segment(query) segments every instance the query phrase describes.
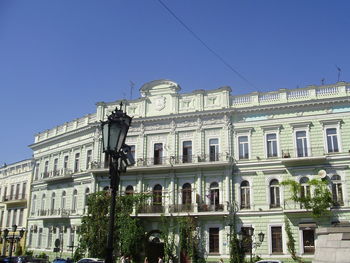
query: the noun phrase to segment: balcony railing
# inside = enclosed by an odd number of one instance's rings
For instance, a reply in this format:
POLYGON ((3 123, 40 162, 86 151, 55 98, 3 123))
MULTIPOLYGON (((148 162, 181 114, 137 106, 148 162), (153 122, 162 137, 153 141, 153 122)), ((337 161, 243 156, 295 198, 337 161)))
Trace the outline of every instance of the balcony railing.
POLYGON ((2 202, 18 201, 22 201, 27 199, 27 198, 26 194, 15 194, 13 195, 3 196, 2 198, 2 202))
MULTIPOLYGON (((75 215, 77 212, 76 210, 68 209, 41 209, 37 211, 36 215, 39 216, 54 216, 63 217, 67 217, 71 215, 75 215)), ((31 215, 35 215, 36 214, 32 212, 31 215)))
POLYGON ((55 170, 41 173, 41 177, 42 179, 46 179, 62 177, 69 175, 71 175, 73 173, 71 169, 58 169, 60 170, 55 170))
POLYGON ((224 205, 222 204, 217 204, 213 205, 207 204, 199 204, 198 207, 198 211, 201 212, 209 212, 220 211, 224 211, 224 205))
POLYGON ((174 205, 170 205, 169 210, 170 213, 187 212, 194 212, 194 204, 176 204, 174 205))
POLYGON ((139 208, 138 213, 164 213, 165 211, 165 207, 161 205, 144 205, 139 208))

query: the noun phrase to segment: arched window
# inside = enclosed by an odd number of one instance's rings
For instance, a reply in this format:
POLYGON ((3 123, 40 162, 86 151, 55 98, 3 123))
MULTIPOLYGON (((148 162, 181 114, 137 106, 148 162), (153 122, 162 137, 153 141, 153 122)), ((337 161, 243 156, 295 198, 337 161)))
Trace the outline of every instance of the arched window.
POLYGON ((51 196, 51 211, 55 210, 55 192, 53 192, 51 196))
POLYGON ((187 183, 185 183, 182 187, 182 204, 191 204, 192 202, 192 193, 191 184, 187 183))
POLYGON ((42 195, 41 206, 41 210, 45 210, 45 206, 46 196, 45 194, 42 195))
POLYGON ((153 205, 160 206, 162 205, 162 186, 158 184, 154 186, 153 191, 153 205))
POLYGON ((126 188, 125 193, 127 195, 133 195, 134 194, 134 190, 132 185, 128 185, 126 188))
POLYGON ((277 179, 272 179, 270 183, 270 208, 275 208, 280 207, 280 192, 279 183, 277 179))
POLYGON ((334 204, 334 205, 339 206, 340 206, 344 205, 343 196, 342 185, 341 181, 341 177, 338 175, 334 175, 331 177, 332 189, 332 193, 334 204))
POLYGON ((214 182, 210 184, 210 204, 215 206, 215 207, 219 205, 219 186, 217 182, 214 182))
POLYGON ((86 188, 85 191, 84 202, 84 206, 87 206, 88 205, 87 201, 88 203, 88 197, 90 193, 90 189, 88 188, 86 188))
POLYGON ((61 201, 61 209, 65 209, 66 207, 66 192, 64 191, 62 192, 61 201))
POLYGON ((250 186, 248 181, 243 181, 240 186, 240 190, 241 204, 241 209, 249 209, 250 207, 250 186))
POLYGON ((77 208, 77 191, 75 188, 73 192, 72 203, 72 211, 75 212, 76 212, 77 208))

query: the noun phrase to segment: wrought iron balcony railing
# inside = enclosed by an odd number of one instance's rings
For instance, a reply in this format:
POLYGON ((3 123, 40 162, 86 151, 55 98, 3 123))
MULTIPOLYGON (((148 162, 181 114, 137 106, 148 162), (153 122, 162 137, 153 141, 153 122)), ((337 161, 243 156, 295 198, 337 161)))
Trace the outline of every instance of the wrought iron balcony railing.
POLYGON ((27 196, 28 195, 20 193, 22 194, 15 194, 11 195, 3 196, 1 200, 2 200, 2 202, 18 201, 22 201, 27 199, 27 196))

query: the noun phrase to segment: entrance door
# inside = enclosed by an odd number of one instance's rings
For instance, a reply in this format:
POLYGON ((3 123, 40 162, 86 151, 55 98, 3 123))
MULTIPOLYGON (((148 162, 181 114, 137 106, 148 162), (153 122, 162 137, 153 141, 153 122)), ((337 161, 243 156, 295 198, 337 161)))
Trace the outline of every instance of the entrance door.
POLYGON ((163 257, 163 261, 164 259, 164 243, 160 243, 158 238, 158 243, 156 239, 152 242, 148 242, 146 250, 146 255, 148 258, 149 263, 156 263, 158 262, 158 258, 159 256, 163 257))

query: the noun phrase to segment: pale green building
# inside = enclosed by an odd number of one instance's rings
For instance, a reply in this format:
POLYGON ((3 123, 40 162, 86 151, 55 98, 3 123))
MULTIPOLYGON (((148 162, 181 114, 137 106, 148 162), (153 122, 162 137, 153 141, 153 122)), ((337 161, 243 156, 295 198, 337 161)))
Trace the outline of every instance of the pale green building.
MULTIPOLYGON (((340 82, 332 85, 314 86, 292 90, 282 89, 272 92, 233 96, 230 86, 211 90, 197 90, 183 95, 177 83, 167 80, 155 80, 140 87, 141 98, 129 101, 123 100, 127 113, 134 117, 126 143, 131 146, 136 162, 121 178, 121 194, 128 192, 144 192, 153 193, 153 197, 136 215, 141 218, 146 231, 148 241, 146 255, 152 258, 162 253, 162 242, 159 238, 161 214, 169 218, 171 223, 175 217, 193 217, 197 223, 199 235, 203 241, 207 261, 213 261, 219 258, 228 259, 229 249, 230 219, 235 207, 237 219, 236 232, 242 232, 246 238, 248 228, 254 228, 254 234, 251 238, 252 254, 265 258, 291 260, 286 246, 285 217, 290 221, 298 255, 311 261, 317 245, 316 228, 350 220, 349 206, 350 122, 350 83, 340 82), (328 181, 336 205, 331 210, 331 216, 325 216, 316 221, 309 212, 290 200, 291 191, 278 183, 288 178, 303 183, 304 193, 313 192, 307 185, 308 180, 321 177, 328 181), (264 234, 263 242, 259 242, 258 233, 264 234)), ((80 220, 86 211, 85 202, 88 194, 108 187, 108 170, 104 163, 104 155, 101 151, 101 135, 98 124, 120 104, 119 100, 107 103, 103 102, 97 103, 97 112, 36 135, 32 147, 36 164, 31 191, 31 208, 29 216, 27 246, 34 250, 53 254, 54 240, 59 237, 64 255, 69 257, 71 248, 78 242, 80 220)), ((178 249, 176 253, 179 258, 182 252, 178 249)))

